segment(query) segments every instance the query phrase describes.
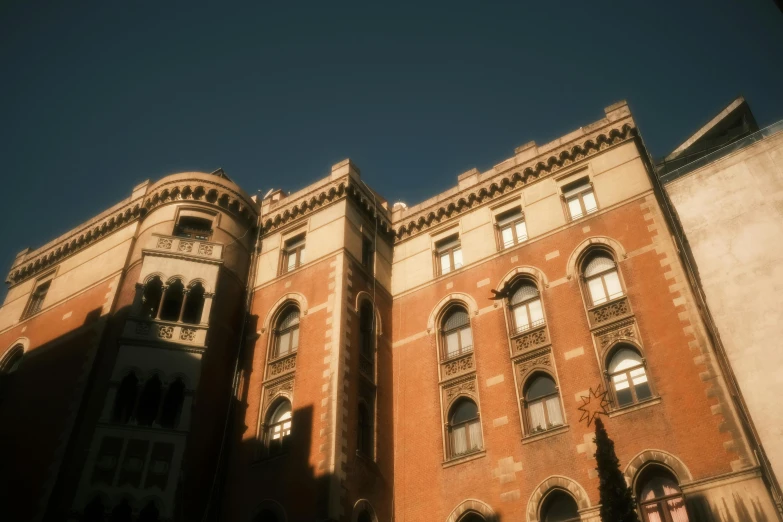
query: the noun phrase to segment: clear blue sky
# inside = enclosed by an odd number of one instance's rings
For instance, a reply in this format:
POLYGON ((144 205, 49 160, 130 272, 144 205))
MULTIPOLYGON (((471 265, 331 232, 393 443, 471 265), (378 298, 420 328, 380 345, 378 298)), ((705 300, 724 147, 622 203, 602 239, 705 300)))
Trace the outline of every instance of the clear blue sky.
POLYGON ((293 191, 327 174, 332 164, 349 156, 361 167, 364 179, 390 200, 414 204, 455 184, 457 175, 473 167, 485 170, 513 154, 513 148, 530 140, 545 142, 602 117, 605 105, 627 98, 646 143, 656 157, 665 154, 740 93, 746 96, 761 126, 783 118, 783 15, 771 0, 714 0, 491 2, 287 2, 255 1, 241 6, 228 2, 59 1, 5 0, 0 3, 0 148, 4 194, 0 215, 3 228, 0 269, 5 275, 16 252, 27 246, 37 247, 129 195, 133 184, 179 171, 211 171, 220 167, 249 192, 277 187, 293 191))

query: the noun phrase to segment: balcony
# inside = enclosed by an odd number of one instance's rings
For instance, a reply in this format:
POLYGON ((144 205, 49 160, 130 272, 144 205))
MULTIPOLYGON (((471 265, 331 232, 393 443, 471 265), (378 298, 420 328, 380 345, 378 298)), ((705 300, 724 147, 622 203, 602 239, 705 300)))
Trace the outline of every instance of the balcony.
POLYGON ((146 250, 177 255, 183 255, 218 260, 222 258, 223 245, 222 244, 187 238, 157 234, 153 234, 147 246, 146 250))
POLYGON ((475 369, 474 355, 471 346, 471 350, 461 354, 442 361, 442 367, 441 378, 443 381, 452 379, 474 371, 475 369))
POLYGON ((127 338, 142 340, 154 340, 167 342, 171 342, 205 348, 206 335, 209 328, 205 325, 188 324, 176 322, 137 318, 130 318, 125 325, 123 336, 127 338))

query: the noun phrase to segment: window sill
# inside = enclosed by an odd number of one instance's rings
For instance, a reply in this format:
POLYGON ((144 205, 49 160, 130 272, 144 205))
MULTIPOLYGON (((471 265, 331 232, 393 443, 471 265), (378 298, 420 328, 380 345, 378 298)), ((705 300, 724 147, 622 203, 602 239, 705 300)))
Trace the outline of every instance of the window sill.
POLYGON ((454 466, 480 458, 486 457, 486 449, 482 449, 471 453, 448 459, 442 462, 442 467, 446 468, 454 466))
POLYGON ((538 432, 534 434, 528 435, 522 438, 522 443, 527 444, 558 435, 566 432, 570 429, 569 425, 562 425, 542 432, 538 432))
POLYGON ((656 397, 652 397, 644 401, 615 409, 609 412, 608 416, 612 418, 636 411, 642 409, 656 405, 661 403, 662 401, 661 397, 657 396, 656 397))
POLYGON ((540 324, 518 332, 511 333, 509 336, 512 340, 516 338, 521 337, 525 335, 542 329, 546 327, 546 322, 540 324))

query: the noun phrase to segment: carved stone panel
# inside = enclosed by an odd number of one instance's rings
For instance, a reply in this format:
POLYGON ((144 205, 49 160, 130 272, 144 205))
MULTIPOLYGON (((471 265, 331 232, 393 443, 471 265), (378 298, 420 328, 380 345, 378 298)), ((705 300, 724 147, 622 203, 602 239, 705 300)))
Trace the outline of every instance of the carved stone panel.
POLYGON ((264 394, 263 410, 265 411, 277 397, 282 396, 291 400, 293 399, 294 381, 293 374, 292 376, 271 382, 266 384, 264 394))
POLYGON ((626 341, 638 343, 640 342, 638 331, 634 318, 629 318, 609 325, 608 327, 598 329, 593 332, 596 340, 597 345, 600 351, 603 352, 617 341, 626 341))
POLYGON ((588 310, 591 328, 594 328, 615 321, 622 319, 631 315, 630 305, 627 297, 622 297, 621 299, 615 300, 603 305, 588 310))
POLYGON ((466 379, 462 379, 456 382, 443 386, 444 405, 448 405, 453 399, 459 395, 464 394, 471 395, 475 400, 476 390, 476 381, 474 375, 466 379))
POLYGON ((475 370, 474 353, 470 353, 460 357, 446 361, 442 363, 442 379, 445 380, 451 379, 465 374, 475 370))
POLYGON ((512 338, 513 355, 515 355, 529 351, 549 344, 548 332, 545 324, 539 328, 528 331, 512 338))
POLYGON ((296 367, 296 354, 294 353, 282 359, 273 362, 269 364, 268 377, 273 378, 283 374, 294 371, 296 367))
POLYGON ((180 334, 180 339, 184 341, 191 342, 195 341, 196 333, 196 328, 190 328, 182 327, 180 334))
POLYGON ((516 371, 519 378, 518 381, 521 385, 525 380, 528 374, 537 367, 540 368, 542 367, 551 369, 552 365, 552 358, 550 349, 549 348, 542 350, 537 350, 515 361, 516 371))

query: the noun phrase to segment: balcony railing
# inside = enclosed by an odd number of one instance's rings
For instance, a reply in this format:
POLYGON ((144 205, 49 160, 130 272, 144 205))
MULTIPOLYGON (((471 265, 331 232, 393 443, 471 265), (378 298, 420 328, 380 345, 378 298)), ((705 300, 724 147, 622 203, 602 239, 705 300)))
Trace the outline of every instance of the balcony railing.
POLYGON ((181 237, 156 234, 152 234, 150 242, 148 245, 148 250, 152 250, 205 258, 222 259, 223 244, 209 242, 195 239, 181 237))
POLYGON ((538 325, 533 327, 528 328, 512 335, 511 339, 514 355, 518 355, 549 344, 548 332, 544 320, 537 321, 538 325))
POLYGON ((135 318, 131 318, 125 323, 124 336, 130 338, 149 340, 156 340, 180 343, 201 347, 205 346, 206 336, 208 328, 207 326, 168 321, 135 318))
POLYGON ((588 314, 591 328, 593 328, 622 319, 631 315, 631 311, 627 296, 623 296, 594 307, 588 310, 588 314))

